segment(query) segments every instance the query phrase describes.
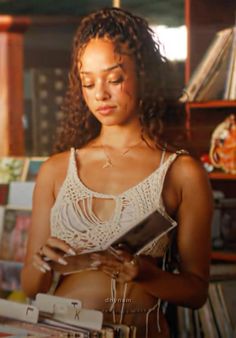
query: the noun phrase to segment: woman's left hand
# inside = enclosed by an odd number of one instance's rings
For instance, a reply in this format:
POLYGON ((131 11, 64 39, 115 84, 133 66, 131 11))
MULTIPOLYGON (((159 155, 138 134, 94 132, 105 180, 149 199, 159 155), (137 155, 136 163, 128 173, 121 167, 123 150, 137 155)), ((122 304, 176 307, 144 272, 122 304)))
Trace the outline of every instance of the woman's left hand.
POLYGON ((101 271, 102 271, 112 278, 119 282, 124 283, 134 281, 138 277, 140 269, 139 268, 139 257, 131 255, 130 253, 124 250, 116 250, 115 255, 108 250, 104 252, 94 253, 90 256, 93 261, 91 266, 97 267, 101 271))

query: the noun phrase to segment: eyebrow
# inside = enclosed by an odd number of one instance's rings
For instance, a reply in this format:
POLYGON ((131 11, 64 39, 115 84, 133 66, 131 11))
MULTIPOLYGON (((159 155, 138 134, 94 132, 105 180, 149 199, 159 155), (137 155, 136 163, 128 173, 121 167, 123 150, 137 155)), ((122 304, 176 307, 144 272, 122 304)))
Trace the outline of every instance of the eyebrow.
MULTIPOLYGON (((123 65, 124 64, 121 63, 117 64, 102 70, 102 72, 108 72, 117 68, 119 68, 123 69, 123 65)), ((80 71, 81 74, 90 74, 93 72, 85 71, 80 71)))

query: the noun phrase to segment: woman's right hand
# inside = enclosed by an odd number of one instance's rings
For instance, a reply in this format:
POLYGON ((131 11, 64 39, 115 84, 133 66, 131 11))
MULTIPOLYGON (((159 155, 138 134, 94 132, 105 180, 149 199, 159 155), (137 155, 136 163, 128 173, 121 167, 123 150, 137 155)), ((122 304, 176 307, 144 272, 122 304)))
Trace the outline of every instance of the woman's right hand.
POLYGON ((49 237, 45 244, 40 247, 38 251, 34 254, 32 263, 34 267, 44 273, 51 270, 50 262, 54 262, 58 263, 62 265, 67 265, 67 261, 64 258, 65 255, 72 255, 72 256, 76 255, 76 252, 64 241, 55 237, 49 237))

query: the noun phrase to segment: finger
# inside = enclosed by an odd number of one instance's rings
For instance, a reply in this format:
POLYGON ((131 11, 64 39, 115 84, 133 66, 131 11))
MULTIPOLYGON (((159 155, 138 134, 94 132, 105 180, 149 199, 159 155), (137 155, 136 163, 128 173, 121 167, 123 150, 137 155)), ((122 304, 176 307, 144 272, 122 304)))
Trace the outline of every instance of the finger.
POLYGON ((91 266, 94 266, 99 267, 100 270, 102 270, 102 268, 108 269, 109 271, 120 270, 122 269, 123 261, 122 263, 114 258, 114 257, 105 256, 97 255, 93 255, 91 266))
POLYGON ((50 247, 54 248, 60 251, 65 254, 72 255, 76 255, 76 253, 72 247, 64 241, 55 237, 50 237, 47 242, 46 244, 50 247))
POLYGON ((127 274, 131 280, 133 280, 137 278, 140 272, 140 264, 139 260, 137 256, 135 256, 131 259, 133 260, 125 261, 124 264, 124 270, 127 274))
POLYGON ((112 247, 109 247, 107 250, 108 254, 113 256, 114 257, 118 260, 123 262, 124 258, 123 260, 122 254, 122 251, 120 250, 118 250, 112 247))
POLYGON ((51 271, 51 268, 49 264, 45 262, 41 256, 37 254, 35 254, 33 258, 33 266, 39 270, 44 273, 48 271, 51 271))
POLYGON ((122 257, 118 256, 118 254, 109 251, 104 251, 106 252, 98 253, 94 253, 90 255, 90 258, 93 260, 98 260, 105 264, 118 264, 122 263, 123 265, 123 261, 124 261, 122 257))
POLYGON ((132 260, 133 256, 133 255, 128 252, 124 250, 119 250, 118 252, 120 257, 122 257, 123 262, 124 262, 132 260))
POLYGON ((66 265, 69 263, 63 258, 64 256, 64 254, 59 254, 57 250, 53 247, 53 248, 48 245, 45 245, 41 251, 43 255, 44 256, 42 256, 44 260, 57 262, 62 265, 66 265))
POLYGON ((43 255, 44 260, 58 262, 63 265, 67 265, 66 259, 62 258, 66 255, 76 255, 76 253, 66 242, 54 237, 50 237, 47 241, 45 245, 44 245, 39 249, 39 253, 42 257, 43 255))

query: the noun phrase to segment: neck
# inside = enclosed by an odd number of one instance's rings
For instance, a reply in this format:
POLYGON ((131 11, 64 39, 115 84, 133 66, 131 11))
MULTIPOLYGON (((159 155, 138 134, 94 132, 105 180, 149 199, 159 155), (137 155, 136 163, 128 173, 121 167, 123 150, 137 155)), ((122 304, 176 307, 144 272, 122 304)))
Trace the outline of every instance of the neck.
POLYGON ((140 125, 139 127, 135 126, 131 128, 123 128, 115 126, 113 127, 103 127, 100 134, 98 139, 96 140, 98 141, 102 144, 108 146, 112 148, 121 149, 131 146, 137 143, 142 140, 141 129, 140 125))

